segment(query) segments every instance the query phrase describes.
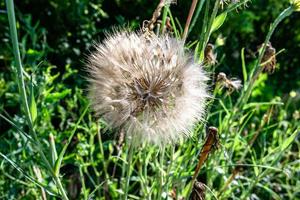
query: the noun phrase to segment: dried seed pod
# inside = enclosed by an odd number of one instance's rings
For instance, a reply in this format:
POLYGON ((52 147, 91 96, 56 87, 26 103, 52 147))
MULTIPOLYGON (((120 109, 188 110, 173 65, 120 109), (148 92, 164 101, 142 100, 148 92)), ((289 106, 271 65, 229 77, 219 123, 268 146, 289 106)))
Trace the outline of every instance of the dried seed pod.
POLYGON ((274 72, 276 68, 276 49, 273 47, 272 47, 271 43, 269 43, 266 45, 266 49, 262 59, 261 63, 260 63, 263 68, 263 72, 270 74, 274 73, 274 72))
POLYGON ((206 188, 204 184, 198 181, 195 181, 194 185, 193 186, 192 192, 190 198, 190 200, 205 200, 205 192, 206 188))
POLYGON ((204 63, 209 65, 213 65, 217 64, 217 56, 214 52, 214 45, 213 45, 209 43, 208 45, 207 43, 207 45, 204 52, 204 63))

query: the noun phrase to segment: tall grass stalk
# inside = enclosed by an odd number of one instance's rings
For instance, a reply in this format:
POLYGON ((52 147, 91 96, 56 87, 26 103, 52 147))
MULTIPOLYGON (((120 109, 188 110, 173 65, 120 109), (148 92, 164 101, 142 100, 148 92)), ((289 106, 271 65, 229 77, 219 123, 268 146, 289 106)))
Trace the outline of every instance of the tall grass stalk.
POLYGON ((159 172, 158 174, 158 178, 157 182, 159 183, 157 195, 157 199, 160 200, 162 195, 163 187, 164 176, 164 172, 163 168, 164 168, 165 150, 165 147, 162 147, 159 158, 159 164, 158 168, 159 172))
POLYGON ((196 12, 193 17, 190 27, 188 31, 188 34, 192 31, 197 21, 201 11, 205 2, 205 0, 201 0, 199 4, 198 5, 196 12))
POLYGON ((129 144, 127 157, 126 172, 125 186, 124 191, 124 198, 122 199, 127 200, 128 198, 129 185, 131 173, 131 168, 133 156, 133 150, 134 148, 132 144, 130 142, 129 144))
POLYGON ((201 52, 203 52, 209 40, 211 33, 211 29, 214 21, 217 15, 219 8, 220 4, 220 0, 216 0, 214 6, 213 11, 212 11, 210 19, 205 33, 203 43, 201 47, 201 52))
POLYGON ((198 2, 198 0, 193 0, 191 5, 190 9, 186 22, 183 35, 182 37, 183 41, 185 41, 187 37, 191 21, 194 14, 194 12, 198 2))
POLYGON ((6 0, 6 4, 9 24, 10 30, 10 34, 12 42, 14 56, 17 68, 17 80, 20 94, 21 98, 22 106, 25 111, 25 115, 27 123, 28 127, 29 125, 30 132, 33 136, 34 139, 37 144, 37 148, 36 148, 40 154, 48 170, 51 174, 62 196, 63 200, 68 200, 68 198, 61 182, 58 176, 55 175, 52 168, 50 163, 43 152, 41 144, 34 129, 34 123, 33 125, 32 115, 29 106, 26 91, 26 87, 23 74, 23 70, 21 58, 18 43, 15 15, 14 8, 14 4, 13 0, 6 0))

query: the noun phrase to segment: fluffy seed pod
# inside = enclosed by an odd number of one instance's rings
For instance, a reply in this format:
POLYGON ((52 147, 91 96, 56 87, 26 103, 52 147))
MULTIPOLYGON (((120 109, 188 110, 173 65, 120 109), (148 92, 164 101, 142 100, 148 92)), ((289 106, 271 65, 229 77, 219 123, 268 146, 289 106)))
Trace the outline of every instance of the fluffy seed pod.
POLYGON ((89 96, 93 109, 97 115, 103 117, 112 127, 121 128, 125 131, 125 135, 135 141, 144 142, 148 142, 160 145, 177 141, 186 136, 190 136, 193 126, 197 121, 201 120, 205 112, 205 102, 208 97, 206 82, 208 78, 203 71, 202 67, 194 62, 191 55, 184 50, 184 43, 166 35, 146 37, 141 33, 136 33, 120 31, 107 37, 103 43, 96 45, 96 49, 88 58, 88 63, 87 67, 89 74, 89 96))

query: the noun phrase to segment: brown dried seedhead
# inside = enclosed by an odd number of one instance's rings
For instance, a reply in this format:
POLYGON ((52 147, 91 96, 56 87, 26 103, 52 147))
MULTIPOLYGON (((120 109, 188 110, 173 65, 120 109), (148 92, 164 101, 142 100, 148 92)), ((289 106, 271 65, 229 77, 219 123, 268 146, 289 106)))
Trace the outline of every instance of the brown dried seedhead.
MULTIPOLYGON (((275 72, 276 66, 276 49, 273 47, 272 46, 270 42, 268 43, 267 43, 265 52, 262 59, 261 63, 260 63, 263 68, 263 72, 270 74, 273 74, 275 72)), ((261 44, 261 46, 260 49, 262 46, 261 44)))

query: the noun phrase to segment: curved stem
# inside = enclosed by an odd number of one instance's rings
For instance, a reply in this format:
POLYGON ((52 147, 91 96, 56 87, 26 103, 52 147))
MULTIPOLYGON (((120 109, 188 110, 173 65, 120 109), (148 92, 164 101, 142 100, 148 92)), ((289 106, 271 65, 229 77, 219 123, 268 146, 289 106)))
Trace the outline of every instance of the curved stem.
POLYGON ((42 150, 42 146, 38 139, 36 132, 35 132, 31 114, 29 106, 26 92, 26 88, 23 74, 23 70, 20 53, 19 49, 17 33, 15 15, 14 8, 14 4, 13 0, 6 0, 6 4, 8 16, 9 25, 10 33, 11 38, 13 47, 13 51, 16 64, 17 74, 17 79, 19 90, 21 97, 22 106, 24 107, 26 120, 29 127, 30 132, 33 136, 33 138, 36 142, 37 146, 37 150, 41 156, 48 170, 51 174, 52 175, 59 190, 62 196, 63 200, 68 200, 68 198, 59 177, 54 174, 52 167, 50 163, 42 150))
POLYGON ((283 19, 284 19, 293 13, 294 9, 293 6, 291 6, 286 9, 276 18, 274 22, 271 26, 269 31, 263 44, 262 50, 260 52, 258 59, 254 68, 254 69, 250 75, 250 81, 246 90, 245 92, 244 90, 244 95, 241 95, 241 97, 238 101, 237 104, 237 108, 238 108, 246 102, 247 102, 253 89, 253 87, 255 82, 258 78, 263 69, 260 65, 261 62, 263 57, 266 50, 267 43, 268 43, 276 28, 283 19))

